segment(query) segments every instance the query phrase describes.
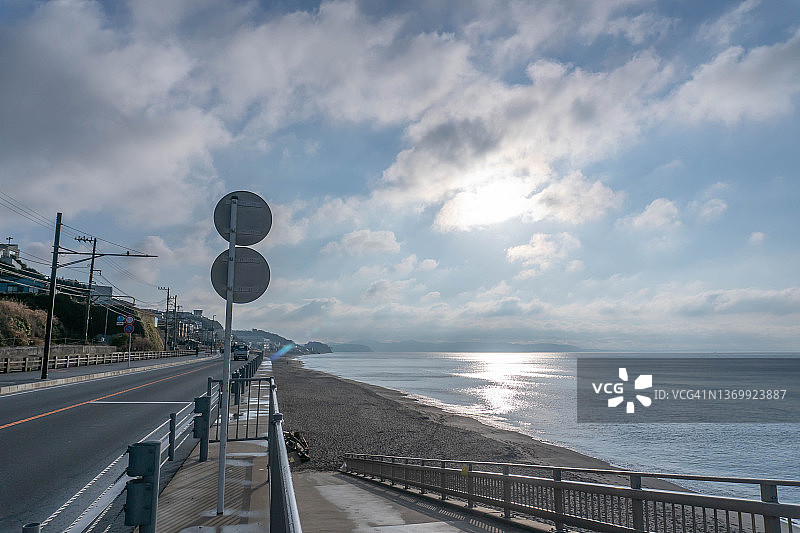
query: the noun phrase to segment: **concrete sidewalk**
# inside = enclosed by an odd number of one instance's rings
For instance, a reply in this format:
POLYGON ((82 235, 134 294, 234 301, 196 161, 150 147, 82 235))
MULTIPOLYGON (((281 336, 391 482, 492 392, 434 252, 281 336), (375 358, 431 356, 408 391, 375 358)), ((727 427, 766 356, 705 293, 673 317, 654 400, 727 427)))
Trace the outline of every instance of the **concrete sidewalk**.
MULTIPOLYGON (((293 480, 302 528, 305 533, 392 532, 448 533, 453 532, 486 533, 548 531, 543 525, 530 523, 531 528, 521 528, 486 517, 477 516, 455 507, 445 506, 431 498, 403 492, 343 473, 335 472, 303 471, 293 473, 293 480)), ((160 495, 157 533, 252 533, 269 531, 269 484, 267 480, 267 441, 240 441, 228 443, 224 514, 216 515, 218 458, 219 444, 209 445, 209 461, 200 463, 198 449, 193 452, 160 495)))
POLYGON ((257 441, 236 441, 227 443, 226 487, 224 513, 217 516, 217 484, 219 452, 219 444, 210 444, 208 461, 199 463, 199 445, 195 449, 159 496, 157 527, 158 533, 203 533, 207 532, 250 533, 269 531, 269 486, 267 480, 267 440, 257 441))
POLYGON ((135 360, 130 362, 130 369, 127 362, 53 369, 48 369, 48 379, 41 380, 41 371, 5 373, 0 374, 0 395, 60 385, 94 379, 99 379, 124 374, 190 363, 204 359, 210 359, 220 356, 202 351, 198 356, 184 356, 154 359, 135 360))
MULTIPOLYGON (((532 531, 485 517, 477 516, 455 506, 443 505, 431 496, 421 496, 339 472, 301 471, 292 474, 302 528, 305 533, 328 532, 457 532, 501 532, 532 531)), ((216 515, 219 454, 219 443, 210 443, 208 461, 199 463, 199 444, 172 478, 159 497, 157 533, 252 533, 269 531, 268 445, 266 440, 230 441, 227 447, 226 487, 223 514, 216 515)), ((268 428, 268 410, 264 408, 258 418, 259 436, 265 436, 268 428)), ((271 376, 271 364, 266 360, 255 376, 263 377, 271 376)), ((264 387, 256 401, 268 403, 269 389, 264 387)), ((231 418, 230 435, 235 423, 231 418)))

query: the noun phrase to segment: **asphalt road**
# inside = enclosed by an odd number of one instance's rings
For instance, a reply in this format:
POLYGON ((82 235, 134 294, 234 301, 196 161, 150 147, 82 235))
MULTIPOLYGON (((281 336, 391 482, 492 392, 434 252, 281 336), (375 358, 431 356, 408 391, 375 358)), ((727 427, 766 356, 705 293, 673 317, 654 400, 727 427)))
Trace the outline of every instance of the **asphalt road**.
MULTIPOLYGON (((31 522, 43 522, 127 449, 128 445, 139 441, 168 418, 171 412, 177 412, 206 391, 208 376, 218 379, 221 375, 221 359, 205 359, 195 363, 48 388, 22 393, 0 396, 0 532, 21 532, 22 525, 31 522)), ((42 531, 62 531, 85 509, 92 491, 87 491, 86 495, 63 511, 45 527, 42 531)), ((128 463, 124 457, 116 466, 123 469, 128 463)), ((243 362, 236 362, 232 369, 238 368, 243 362)))

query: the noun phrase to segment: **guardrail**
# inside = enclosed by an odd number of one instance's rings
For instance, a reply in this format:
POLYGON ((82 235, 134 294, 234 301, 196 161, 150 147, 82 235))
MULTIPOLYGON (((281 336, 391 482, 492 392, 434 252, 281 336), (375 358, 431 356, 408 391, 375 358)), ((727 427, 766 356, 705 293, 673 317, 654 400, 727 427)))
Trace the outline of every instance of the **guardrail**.
MULTIPOLYGON (((120 505, 118 509, 112 507, 116 499, 127 490, 128 482, 133 481, 122 461, 130 451, 126 451, 119 456, 64 504, 41 523, 29 524, 23 527, 23 532, 37 532, 44 528, 63 513, 78 506, 85 510, 64 529, 64 533, 88 533, 96 531, 106 531, 117 522, 126 509, 120 505), (87 494, 98 494, 93 500, 84 501, 87 494)), ((190 436, 194 418, 193 403, 187 402, 186 406, 174 413, 166 420, 137 442, 157 443, 159 451, 158 460, 159 471, 169 461, 174 461, 177 451, 190 436)), ((156 531, 142 527, 139 531, 156 531)))
POLYGON ((402 484, 404 488, 415 487, 422 493, 429 491, 440 494, 441 499, 456 498, 465 501, 468 508, 473 508, 476 503, 502 510, 506 519, 511 519, 513 513, 541 518, 552 522, 558 532, 568 525, 603 532, 677 532, 775 533, 800 531, 800 505, 778 503, 778 486, 800 486, 800 481, 670 474, 523 464, 448 460, 347 453, 345 457, 345 472, 402 484), (760 486, 762 501, 646 488, 642 488, 642 478, 701 481, 715 483, 742 483, 760 486), (619 476, 618 481, 628 480, 630 486, 562 479, 566 476, 580 473, 607 476, 619 476))
MULTIPOLYGON (((128 361, 128 352, 113 352, 104 354, 88 354, 84 353, 76 354, 51 356, 48 365, 48 369, 52 369, 96 365, 128 361)), ((41 370, 43 356, 11 356, 0 358, 0 373, 24 372, 41 370)), ((196 352, 192 350, 179 350, 175 351, 130 352, 130 361, 148 359, 155 359, 191 355, 196 352)))
POLYGON ((298 508, 296 503, 289 461, 283 434, 283 416, 279 411, 275 382, 274 378, 270 376, 269 415, 269 429, 268 433, 269 443, 268 453, 269 458, 270 502, 270 531, 276 533, 302 533, 298 508))

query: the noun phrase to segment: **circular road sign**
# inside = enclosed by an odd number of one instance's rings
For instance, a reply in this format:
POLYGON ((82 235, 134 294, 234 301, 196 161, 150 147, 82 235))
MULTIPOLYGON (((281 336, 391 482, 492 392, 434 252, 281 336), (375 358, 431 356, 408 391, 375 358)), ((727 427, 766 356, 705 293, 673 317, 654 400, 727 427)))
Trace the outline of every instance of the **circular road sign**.
POLYGON ((132 316, 126 316, 125 319, 125 323, 128 324, 133 324, 134 320, 134 317, 132 316))
POLYGON ((132 333, 134 330, 134 326, 131 324, 126 324, 124 327, 124 332, 127 333, 132 333))
MULTIPOLYGON (((259 252, 250 248, 242 247, 236 247, 235 256, 233 298, 233 303, 249 303, 259 298, 266 290, 270 280, 270 271, 267 262, 259 252)), ((220 254, 213 262, 211 270, 211 279, 214 289, 222 298, 226 298, 227 286, 228 258, 228 249, 220 254)))
POLYGON ((272 215, 269 206, 259 195, 248 191, 236 191, 228 194, 219 201, 214 211, 214 223, 218 232, 226 241, 230 241, 231 198, 237 197, 237 222, 236 245, 249 246, 259 242, 269 233, 272 223, 272 215))

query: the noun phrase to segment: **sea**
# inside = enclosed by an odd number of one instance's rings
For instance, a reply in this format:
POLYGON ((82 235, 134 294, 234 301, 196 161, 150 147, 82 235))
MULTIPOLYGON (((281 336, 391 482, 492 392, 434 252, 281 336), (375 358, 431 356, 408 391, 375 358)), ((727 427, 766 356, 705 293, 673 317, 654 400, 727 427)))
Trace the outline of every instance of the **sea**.
MULTIPOLYGON (((577 423, 576 370, 578 357, 592 356, 635 357, 670 357, 676 354, 479 353, 400 352, 337 352, 302 356, 305 367, 349 379, 402 391, 419 401, 454 413, 471 416, 487 424, 516 431, 542 441, 571 449, 606 461, 617 467, 639 471, 720 476, 800 480, 800 420, 796 423, 653 423, 617 424, 577 423)), ((761 498, 758 485, 727 484, 681 481, 682 486, 705 493, 744 498, 761 498)), ((779 487, 780 502, 800 503, 800 488, 779 487)), ((694 356, 718 357, 714 354, 680 354, 681 357, 694 356)), ((782 357, 797 357, 800 365, 800 354, 783 354, 782 357)))

